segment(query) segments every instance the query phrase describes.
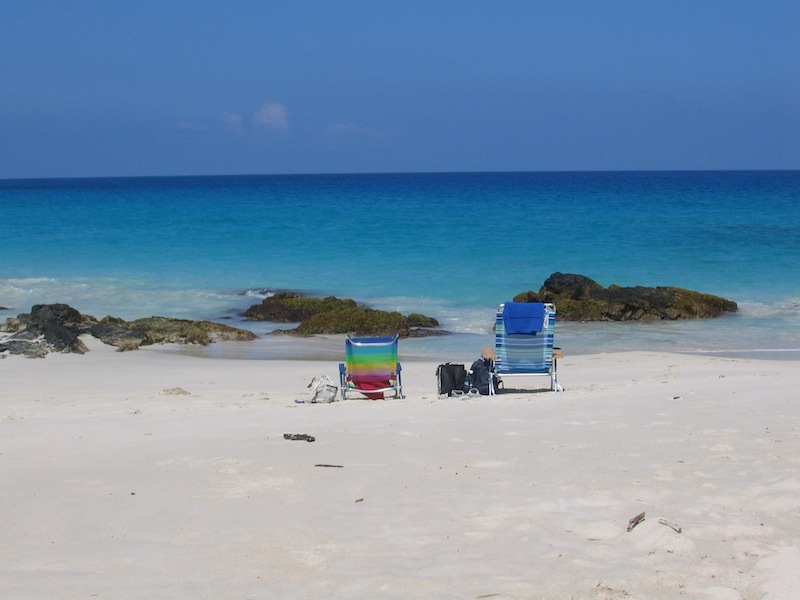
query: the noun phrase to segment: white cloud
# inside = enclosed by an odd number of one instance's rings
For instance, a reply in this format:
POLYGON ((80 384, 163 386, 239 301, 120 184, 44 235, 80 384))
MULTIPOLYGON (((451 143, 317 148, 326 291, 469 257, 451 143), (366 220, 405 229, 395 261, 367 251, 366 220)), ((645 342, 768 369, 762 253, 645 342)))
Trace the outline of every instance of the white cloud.
POLYGON ((223 113, 222 120, 225 125, 231 128, 237 129, 241 126, 242 118, 240 114, 226 112, 223 113))
POLYGON ((372 138, 380 138, 393 133, 390 131, 385 131, 377 128, 365 126, 355 123, 333 123, 328 128, 329 134, 336 136, 356 136, 372 138))
POLYGON ((181 130, 192 131, 204 131, 207 129, 201 125, 191 121, 185 120, 181 120, 176 123, 177 128, 181 130))
POLYGON ((258 126, 262 126, 270 129, 274 129, 280 131, 288 131, 289 127, 288 115, 285 105, 278 103, 271 103, 267 102, 253 116, 253 123, 258 126))

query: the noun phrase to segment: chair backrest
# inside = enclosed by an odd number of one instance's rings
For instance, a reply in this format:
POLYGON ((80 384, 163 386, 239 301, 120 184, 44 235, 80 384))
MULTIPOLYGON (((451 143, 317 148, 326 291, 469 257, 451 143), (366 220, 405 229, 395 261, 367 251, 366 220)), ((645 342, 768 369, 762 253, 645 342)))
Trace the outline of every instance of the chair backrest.
POLYGON ((549 303, 525 303, 507 302, 499 306, 496 314, 495 335, 495 369, 498 374, 537 374, 550 372, 553 359, 553 349, 556 311, 554 305, 549 303))
POLYGON ((393 379, 397 372, 398 356, 398 334, 390 337, 347 338, 346 345, 345 367, 348 374, 373 378, 377 379, 384 378, 388 381, 393 379))

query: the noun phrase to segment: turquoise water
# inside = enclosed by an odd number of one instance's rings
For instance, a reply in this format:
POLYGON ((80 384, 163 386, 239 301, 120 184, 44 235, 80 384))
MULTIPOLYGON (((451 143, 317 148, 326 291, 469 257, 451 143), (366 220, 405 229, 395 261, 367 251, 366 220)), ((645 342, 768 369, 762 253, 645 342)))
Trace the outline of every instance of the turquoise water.
MULTIPOLYGON (((0 317, 16 315, 41 302, 67 302, 85 313, 133 318, 155 314, 239 323, 238 314, 269 290, 292 289, 315 294, 353 297, 373 306, 435 315, 453 335, 433 340, 410 340, 403 346, 413 353, 439 356, 467 346, 480 348, 490 337, 494 307, 521 291, 536 289, 555 271, 584 274, 605 285, 675 285, 727 297, 740 303, 739 314, 711 321, 649 324, 558 324, 557 341, 574 352, 652 348, 720 353, 779 352, 784 358, 797 358, 800 340, 800 172, 487 173, 144 178, 0 181, 0 233, 4 239, 0 270, 0 317)), ((271 339, 252 346, 247 355, 280 355, 286 343, 271 339)), ((260 323, 244 325, 264 334, 271 326, 260 323)))

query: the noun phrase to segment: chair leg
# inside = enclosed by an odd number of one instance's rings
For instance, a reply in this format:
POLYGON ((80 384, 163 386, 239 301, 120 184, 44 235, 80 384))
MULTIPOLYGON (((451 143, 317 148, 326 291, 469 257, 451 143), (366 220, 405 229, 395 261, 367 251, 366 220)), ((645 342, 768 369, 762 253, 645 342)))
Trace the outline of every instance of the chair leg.
POLYGON ((340 398, 343 402, 346 398, 346 383, 345 379, 346 379, 344 376, 340 375, 340 398))
POLYGON ((563 387, 558 383, 557 376, 557 368, 554 360, 554 367, 551 371, 551 390, 554 392, 563 392, 563 387))

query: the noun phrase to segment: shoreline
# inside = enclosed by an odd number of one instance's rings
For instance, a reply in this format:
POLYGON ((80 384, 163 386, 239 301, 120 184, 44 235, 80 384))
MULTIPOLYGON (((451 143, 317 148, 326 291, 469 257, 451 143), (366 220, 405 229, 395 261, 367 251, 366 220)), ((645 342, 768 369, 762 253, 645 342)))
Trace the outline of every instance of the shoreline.
MULTIPOLYGON (((344 335, 317 335, 306 338, 289 336, 272 336, 266 333, 251 341, 218 341, 205 345, 191 344, 156 344, 142 347, 132 352, 144 350, 165 356, 176 355, 210 360, 281 361, 303 362, 307 361, 338 362, 343 361, 344 335)), ((494 336, 490 334, 454 334, 424 338, 400 338, 400 362, 433 362, 437 364, 448 362, 459 362, 469 364, 480 358, 481 348, 494 345, 494 336)), ((609 347, 601 349, 592 346, 575 348, 568 338, 564 344, 565 335, 557 335, 556 347, 562 347, 568 356, 583 357, 595 355, 610 355, 641 352, 658 352, 690 356, 726 358, 759 361, 800 361, 800 348, 766 348, 744 349, 731 348, 710 350, 696 348, 653 345, 645 350, 638 344, 633 347, 609 347)), ((95 347, 105 349, 105 344, 89 336, 80 336, 90 348, 95 347)), ((0 332, 0 343, 11 335, 0 332)), ((108 346, 111 352, 117 352, 113 346, 108 346)), ((0 354, 0 360, 9 355, 0 354)))
MULTIPOLYGON (((201 358, 211 358, 229 360, 319 360, 342 361, 345 335, 317 335, 310 338, 298 338, 286 336, 273 337, 267 334, 249 342, 218 342, 207 346, 187 345, 162 349, 166 353, 174 353, 201 358)), ((494 334, 452 334, 426 338, 400 339, 400 361, 447 362, 471 362, 479 358, 483 347, 494 345, 494 334)), ((575 348, 568 336, 556 334, 556 345, 572 356, 588 356, 596 354, 612 354, 654 351, 697 356, 712 356, 723 358, 800 361, 800 348, 717 349, 709 350, 686 347, 659 347, 655 345, 643 350, 642 343, 630 348, 610 346, 602 349, 592 346, 575 348)))
MULTIPOLYGON (((558 320, 556 327, 556 344, 572 354, 583 355, 605 352, 646 351, 651 350, 707 355, 775 359, 800 360, 800 338, 798 302, 794 295, 770 306, 737 299, 741 309, 737 313, 710 319, 661 320, 652 322, 634 321, 602 321, 580 322, 558 320)), ((273 330, 297 325, 245 320, 242 316, 245 305, 233 306, 228 298, 218 310, 207 311, 195 306, 191 314, 157 309, 153 306, 126 320, 134 320, 150 314, 172 314, 173 318, 206 321, 250 331, 259 337, 247 347, 236 347, 219 342, 204 348, 184 348, 187 355, 259 359, 271 358, 338 358, 339 348, 329 346, 322 335, 310 339, 271 335, 273 330)), ((477 358, 482 347, 493 344, 493 308, 473 306, 456 308, 435 303, 422 306, 408 299, 401 299, 402 308, 391 302, 372 299, 362 300, 368 305, 387 310, 401 308, 407 312, 419 310, 436 315, 448 333, 431 337, 401 340, 401 351, 411 356, 446 361, 468 347, 473 349, 469 359, 477 358)), ((7 307, 2 313, 2 320, 30 310, 7 307)), ((82 306, 81 313, 104 316, 105 311, 89 310, 82 306)))
POLYGON ((411 360, 403 365, 404 400, 351 400, 322 405, 295 404, 308 396, 307 384, 314 375, 337 373, 335 361, 199 359, 150 347, 124 354, 89 338, 87 355, 51 354, 39 361, 16 356, 0 360, 0 476, 8 483, 0 497, 0 511, 11 518, 0 534, 0 577, 9 596, 63 598, 86 594, 101 598, 170 597, 476 597, 621 598, 736 597, 785 598, 800 595, 800 495, 800 415, 796 409, 796 361, 723 358, 653 351, 570 355, 559 361, 559 378, 566 392, 518 390, 476 399, 437 398, 434 361, 411 360), (284 440, 284 432, 315 435, 315 443, 284 440), (627 522, 643 511, 646 518, 628 533, 627 522))
MULTIPOLYGON (((715 338, 709 349, 698 345, 698 340, 684 333, 676 336, 670 328, 685 326, 695 327, 714 323, 708 319, 682 322, 668 322, 660 325, 649 323, 574 323, 557 325, 556 345, 572 356, 588 356, 598 354, 617 354, 629 352, 660 352, 701 357, 711 357, 766 361, 800 361, 800 347, 747 348, 730 345, 724 337, 715 338), (639 332, 640 339, 631 340, 630 331, 638 325, 639 332), (607 343, 599 343, 601 338, 607 338, 607 343), (643 335, 647 330, 649 337, 643 335)), ((275 335, 250 327, 257 337, 249 341, 215 341, 206 345, 190 343, 175 344, 165 343, 143 346, 153 352, 169 355, 175 354, 204 359, 245 360, 331 361, 342 362, 345 334, 320 334, 306 337, 286 335, 275 335)), ((400 338, 400 362, 459 362, 470 364, 480 357, 482 348, 494 345, 494 333, 469 333, 449 332, 443 335, 400 338)), ((85 340, 90 340, 89 347, 103 348, 105 344, 90 336, 80 336, 85 340)), ((0 343, 13 334, 0 332, 0 343)), ((212 322, 227 325, 231 323, 221 320, 212 322)))

